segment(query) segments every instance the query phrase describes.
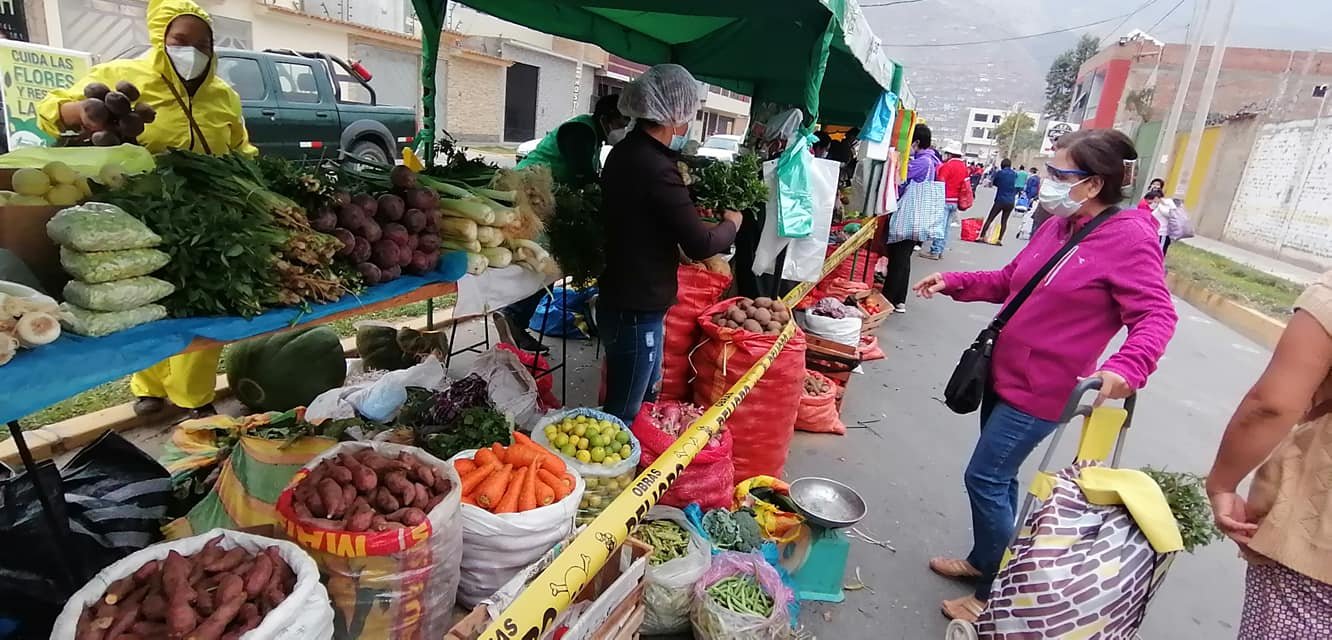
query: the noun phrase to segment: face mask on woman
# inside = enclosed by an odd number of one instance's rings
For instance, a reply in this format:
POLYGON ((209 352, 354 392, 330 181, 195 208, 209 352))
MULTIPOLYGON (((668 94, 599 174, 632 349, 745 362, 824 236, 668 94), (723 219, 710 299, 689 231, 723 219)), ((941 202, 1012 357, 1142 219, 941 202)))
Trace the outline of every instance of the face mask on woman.
POLYGON ((210 61, 210 56, 192 46, 167 46, 166 51, 168 56, 177 72, 184 80, 188 81, 196 79, 205 73, 210 61))
POLYGON ((1090 179, 1089 177, 1074 183, 1063 183, 1050 179, 1042 181, 1039 191, 1039 199, 1042 207, 1054 216, 1066 218, 1071 216, 1079 210, 1086 200, 1077 201, 1070 198, 1070 192, 1072 188, 1090 179))
POLYGON ((683 150, 689 139, 688 133, 690 129, 686 128, 685 135, 673 133, 672 137, 668 146, 673 151, 679 152, 683 150))
POLYGON ((609 145, 614 146, 624 139, 627 133, 627 129, 622 127, 622 128, 613 129, 608 132, 606 141, 609 145))

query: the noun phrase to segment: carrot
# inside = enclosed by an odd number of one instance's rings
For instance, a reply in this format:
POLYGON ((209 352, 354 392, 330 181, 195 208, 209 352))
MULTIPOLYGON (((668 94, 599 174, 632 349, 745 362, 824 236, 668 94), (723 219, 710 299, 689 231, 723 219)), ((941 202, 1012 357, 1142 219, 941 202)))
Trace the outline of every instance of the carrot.
POLYGON ((530 465, 533 460, 537 460, 545 456, 546 451, 537 445, 517 442, 508 448, 508 456, 507 461, 512 464, 525 466, 530 465))
POLYGON ((486 466, 492 463, 498 464, 502 464, 501 461, 490 448, 483 448, 478 450, 474 457, 475 464, 479 466, 486 466))
POLYGON ((538 506, 544 506, 552 504, 555 500, 555 490, 548 484, 544 481, 540 479, 539 475, 540 471, 538 471, 538 478, 536 484, 537 502, 538 506))
POLYGON ((464 495, 472 495, 479 486, 491 475, 500 468, 497 462, 477 468, 461 477, 464 495))
POLYGON ((557 476, 563 475, 567 472, 567 468, 563 460, 554 454, 542 449, 545 454, 541 459, 541 467, 551 473, 557 476))
POLYGON ((519 431, 513 431, 513 442, 515 446, 521 444, 526 445, 535 445, 535 442, 527 435, 519 431))
POLYGON ((572 491, 573 487, 569 482, 570 478, 569 476, 560 477, 555 475, 543 468, 538 470, 538 478, 553 490, 555 500, 562 500, 572 491))
POLYGON ((474 496, 478 505, 490 509, 495 507, 504 495, 505 489, 509 485, 512 475, 512 465, 506 463, 503 468, 487 477, 478 487, 474 496))
POLYGON ((476 469, 478 465, 474 460, 464 459, 459 459, 454 462, 455 469, 456 469, 460 476, 465 475, 466 473, 476 469))
POLYGON ((474 499, 469 495, 464 495, 461 499, 462 504, 468 504, 473 506, 477 506, 474 499))
POLYGON ((537 472, 537 462, 534 460, 523 470, 528 472, 524 478, 524 483, 520 491, 518 501, 518 511, 527 511, 538 507, 535 487, 537 472))
POLYGON ((505 447, 498 443, 493 443, 490 448, 500 462, 505 463, 511 462, 507 458, 507 451, 505 447))
POLYGON ((521 467, 513 477, 500 500, 493 510, 495 514, 506 513, 513 513, 520 510, 519 506, 521 502, 520 498, 528 469, 521 467))

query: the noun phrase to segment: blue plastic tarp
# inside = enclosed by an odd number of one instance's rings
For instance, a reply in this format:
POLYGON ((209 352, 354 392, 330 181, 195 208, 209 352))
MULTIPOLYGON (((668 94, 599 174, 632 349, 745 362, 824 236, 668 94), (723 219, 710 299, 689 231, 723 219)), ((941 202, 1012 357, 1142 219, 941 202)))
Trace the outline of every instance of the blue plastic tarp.
POLYGON ((87 338, 65 333, 54 343, 20 353, 0 371, 0 419, 7 423, 48 407, 80 392, 144 369, 182 351, 197 337, 226 342, 236 341, 308 322, 406 294, 427 284, 458 281, 466 272, 466 255, 454 251, 443 256, 437 269, 423 276, 404 276, 388 283, 371 287, 358 296, 347 295, 335 302, 313 306, 309 309, 285 308, 273 310, 249 319, 234 317, 210 317, 170 319, 153 322, 100 338, 87 338))

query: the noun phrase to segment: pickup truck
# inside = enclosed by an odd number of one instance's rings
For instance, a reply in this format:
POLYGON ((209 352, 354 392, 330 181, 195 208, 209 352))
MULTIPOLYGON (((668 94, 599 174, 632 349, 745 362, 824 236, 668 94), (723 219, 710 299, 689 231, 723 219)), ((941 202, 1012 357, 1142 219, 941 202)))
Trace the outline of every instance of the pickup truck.
POLYGON ((336 158, 342 149, 354 156, 390 165, 410 143, 418 128, 415 107, 378 104, 374 90, 369 83, 370 73, 356 63, 349 63, 332 55, 281 50, 255 51, 220 48, 216 50, 218 75, 238 92, 251 142, 264 153, 291 159, 336 158))

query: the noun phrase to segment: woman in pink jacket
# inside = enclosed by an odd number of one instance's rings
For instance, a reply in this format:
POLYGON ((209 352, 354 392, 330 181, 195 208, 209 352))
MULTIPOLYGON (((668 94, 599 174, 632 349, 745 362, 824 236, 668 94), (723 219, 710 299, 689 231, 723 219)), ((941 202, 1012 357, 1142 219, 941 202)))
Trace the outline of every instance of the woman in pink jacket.
POLYGON ((1055 266, 1011 318, 995 344, 990 375, 991 388, 981 408, 981 434, 964 475, 972 512, 974 544, 967 558, 933 558, 929 564, 936 574, 976 583, 975 594, 942 603, 947 617, 973 621, 983 608, 1004 551, 1014 532, 1020 486, 1017 475, 1024 460, 1056 427, 1063 406, 1080 377, 1101 377, 1103 386, 1096 402, 1127 397, 1146 384, 1173 333, 1177 316, 1164 281, 1163 258, 1151 212, 1135 209, 1116 210, 1137 154, 1130 140, 1117 130, 1101 129, 1068 133, 1048 167, 1048 178, 1041 183, 1040 202, 1053 216, 1007 266, 997 271, 932 274, 913 287, 925 299, 939 292, 960 301, 1008 302, 1081 226, 1106 211, 1110 215, 1055 266), (1110 340, 1125 326, 1129 333, 1120 350, 1097 365, 1110 340))

